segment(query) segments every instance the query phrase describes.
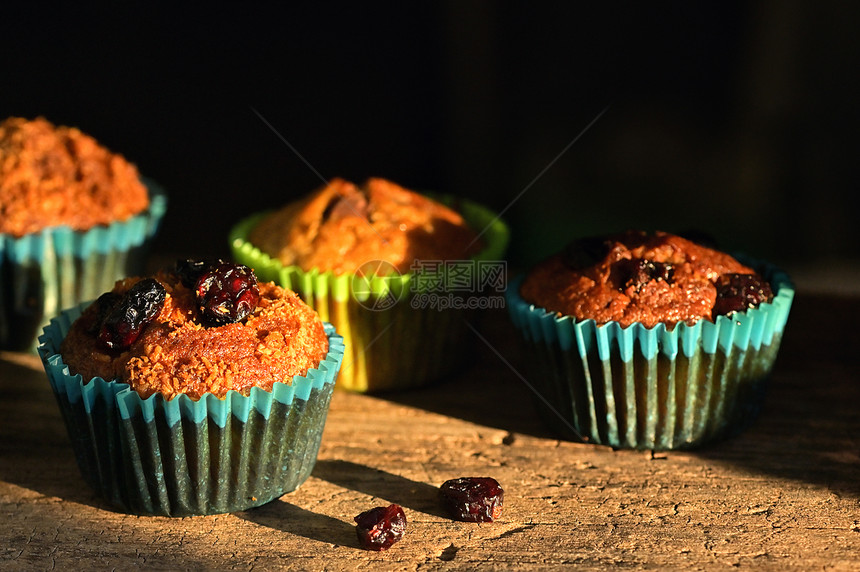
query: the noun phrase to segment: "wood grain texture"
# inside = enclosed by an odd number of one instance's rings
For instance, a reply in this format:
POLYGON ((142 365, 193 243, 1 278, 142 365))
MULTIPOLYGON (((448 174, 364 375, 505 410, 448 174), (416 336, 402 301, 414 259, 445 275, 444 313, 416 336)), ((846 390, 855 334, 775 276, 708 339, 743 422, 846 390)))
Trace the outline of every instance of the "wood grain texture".
MULTIPOLYGON (((54 399, 37 358, 16 354, 0 354, 0 570, 124 569, 177 570, 363 569, 370 562, 382 569, 429 570, 505 569, 540 570, 575 566, 579 569, 720 570, 740 567, 761 570, 856 570, 860 553, 860 371, 857 358, 860 299, 803 298, 796 301, 762 415, 748 431, 732 439, 695 452, 639 453, 556 440, 535 414, 527 385, 478 337, 463 342, 474 344, 475 363, 458 377, 427 389, 381 396, 335 393, 314 475, 298 490, 258 509, 226 515, 175 519, 131 516, 110 511, 87 487, 79 475, 54 399), (467 475, 496 477, 507 491, 501 520, 478 525, 451 521, 440 509, 436 489, 446 479, 467 475), (362 510, 392 502, 402 504, 409 520, 406 537, 385 553, 358 549, 352 518, 362 510)), ((488 314, 479 327, 486 340, 519 371, 523 371, 513 333, 503 314, 488 314)))

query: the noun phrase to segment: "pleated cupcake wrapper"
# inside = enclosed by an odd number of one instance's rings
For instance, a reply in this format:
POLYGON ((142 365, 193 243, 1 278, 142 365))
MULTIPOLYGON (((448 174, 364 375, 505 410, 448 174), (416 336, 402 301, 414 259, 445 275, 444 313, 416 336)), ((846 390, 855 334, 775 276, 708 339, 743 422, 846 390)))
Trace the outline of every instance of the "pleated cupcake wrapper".
POLYGON ((524 342, 528 372, 526 376, 536 392, 536 403, 544 419, 563 436, 620 448, 666 450, 696 447, 741 431, 756 418, 763 401, 768 378, 777 354, 795 292, 786 273, 764 264, 764 274, 775 289, 774 301, 731 317, 719 316, 715 322, 701 320, 691 327, 682 323, 669 330, 661 324, 649 329, 638 323, 623 329, 616 321, 599 326, 592 320, 580 321, 560 316, 525 302, 519 294, 522 276, 511 283, 505 296, 510 315, 524 342))
MULTIPOLYGON (((330 271, 322 272, 317 269, 305 271, 296 266, 285 266, 247 241, 249 233, 267 213, 259 213, 241 221, 231 231, 230 242, 234 259, 254 269, 260 279, 274 281, 295 291, 326 320, 334 324, 346 342, 347 352, 337 388, 359 392, 374 392, 418 387, 440 378, 460 367, 468 355, 470 334, 467 330, 467 321, 474 311, 428 307, 412 308, 415 297, 424 294, 413 273, 384 277, 376 276, 365 278, 352 274, 336 275, 330 271)), ((444 196, 433 196, 460 212, 471 228, 485 231, 481 238, 487 246, 471 260, 501 261, 508 243, 508 227, 494 213, 473 202, 444 196)))
POLYGON ((39 351, 60 409, 84 479, 112 505, 121 511, 143 515, 188 516, 232 512, 259 506, 297 488, 309 477, 315 463, 332 393, 344 353, 343 341, 330 324, 325 324, 330 350, 322 362, 305 376, 293 378, 292 384, 275 383, 271 393, 254 387, 248 397, 231 390, 223 400, 209 393, 197 402, 183 395, 168 401, 157 395, 143 399, 125 383, 96 378, 85 384, 80 375, 72 375, 59 352, 60 343, 87 304, 60 313, 47 327, 40 339, 39 351))
POLYGON ((97 298, 100 294, 111 289, 116 281, 125 277, 142 273, 149 243, 156 233, 167 206, 167 197, 163 190, 152 182, 146 181, 150 196, 150 206, 147 211, 126 221, 93 228, 87 231, 75 231, 68 227, 53 227, 19 238, 0 233, 0 347, 18 351, 35 350, 37 336, 43 326, 63 309, 97 298))

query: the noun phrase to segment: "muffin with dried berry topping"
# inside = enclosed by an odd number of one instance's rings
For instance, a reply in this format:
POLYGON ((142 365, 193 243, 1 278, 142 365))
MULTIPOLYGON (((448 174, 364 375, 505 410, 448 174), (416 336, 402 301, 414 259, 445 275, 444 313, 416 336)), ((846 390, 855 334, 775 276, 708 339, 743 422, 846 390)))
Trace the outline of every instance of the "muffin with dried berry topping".
POLYGON ((161 273, 152 278, 130 278, 119 282, 115 288, 85 310, 75 323, 59 348, 71 372, 82 374, 85 379, 99 377, 127 383, 144 399, 156 393, 169 400, 183 394, 196 401, 209 392, 222 399, 231 390, 247 396, 253 386, 269 392, 275 383, 290 383, 293 377, 305 375, 309 369, 315 368, 328 351, 328 341, 320 317, 294 294, 272 283, 258 283, 248 267, 220 261, 196 278, 197 269, 183 282, 178 274, 188 274, 193 265, 185 264, 185 273, 161 273), (213 297, 225 298, 221 304, 210 304, 213 297))
POLYGON ((739 432, 754 420, 762 403, 766 382, 775 360, 795 292, 787 274, 769 264, 733 256, 673 234, 631 231, 612 235, 578 239, 510 284, 506 295, 510 314, 523 339, 534 384, 540 396, 537 402, 547 420, 565 436, 623 448, 650 449, 690 448, 739 432))
POLYGON ((38 347, 67 427, 83 476, 111 504, 130 513, 178 516, 227 512, 258 506, 298 487, 309 475, 315 461, 332 392, 343 355, 343 340, 292 292, 270 282, 260 283, 249 267, 220 261, 180 261, 172 271, 162 271, 152 277, 123 279, 92 303, 65 311, 47 326, 38 347))
POLYGON ((13 117, 0 123, 0 282, 6 286, 0 290, 0 348, 16 350, 32 349, 39 328, 59 310, 93 298, 124 276, 141 272, 145 248, 155 233, 166 208, 165 193, 152 183, 142 181, 136 167, 120 155, 112 152, 78 129, 54 125, 42 118, 31 120, 13 117))
POLYGON ((468 258, 482 250, 485 245, 477 233, 484 229, 472 229, 460 213, 437 201, 381 178, 371 178, 361 187, 337 177, 303 201, 289 204, 265 217, 250 231, 248 239, 262 251, 277 259, 285 266, 295 265, 306 271, 317 269, 338 274, 357 272, 367 261, 384 260, 400 273, 409 272, 414 260, 448 260, 468 258))
POLYGON ((295 290, 326 319, 331 321, 344 336, 350 356, 337 386, 354 391, 374 391, 400 389, 421 385, 455 370, 462 363, 471 333, 465 330, 466 301, 456 309, 432 302, 448 302, 446 280, 455 270, 470 273, 471 283, 458 290, 466 299, 482 295, 480 265, 500 264, 507 242, 507 228, 495 214, 474 203, 449 197, 428 197, 381 178, 372 178, 360 186, 337 178, 310 195, 276 211, 254 215, 238 223, 229 236, 234 257, 263 276, 295 290))

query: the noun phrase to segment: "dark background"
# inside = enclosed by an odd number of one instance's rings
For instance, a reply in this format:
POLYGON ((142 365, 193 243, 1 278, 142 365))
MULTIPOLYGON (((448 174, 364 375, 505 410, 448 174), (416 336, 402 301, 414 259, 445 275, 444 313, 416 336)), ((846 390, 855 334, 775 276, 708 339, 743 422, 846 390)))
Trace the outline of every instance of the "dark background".
POLYGON ((71 6, 61 9, 5 8, 0 45, 0 116, 43 116, 55 123, 77 126, 136 163, 143 174, 167 188, 171 204, 156 248, 183 256, 228 255, 227 234, 232 224, 249 213, 276 207, 321 185, 322 178, 384 176, 411 188, 437 190, 469 197, 502 212, 512 228, 511 263, 523 268, 578 235, 629 228, 704 229, 717 237, 726 249, 739 249, 796 270, 853 265, 860 239, 854 196, 857 184, 859 44, 855 38, 860 4, 787 1, 677 5, 451 2, 297 5, 273 9, 251 6, 203 10, 71 6))

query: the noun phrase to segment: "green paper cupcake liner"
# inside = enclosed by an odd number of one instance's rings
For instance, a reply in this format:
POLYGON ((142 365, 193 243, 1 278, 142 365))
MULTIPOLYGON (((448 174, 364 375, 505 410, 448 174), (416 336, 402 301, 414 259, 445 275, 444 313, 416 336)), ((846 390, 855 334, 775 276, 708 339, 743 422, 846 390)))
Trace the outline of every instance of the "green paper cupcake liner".
POLYGON ((568 316, 561 316, 524 301, 518 292, 523 276, 511 282, 506 293, 507 306, 512 320, 523 341, 527 376, 536 393, 535 402, 543 418, 562 436, 619 448, 663 450, 694 448, 740 432, 755 420, 763 403, 767 381, 777 355, 795 291, 787 275, 773 266, 744 260, 753 267, 760 267, 776 293, 772 302, 730 317, 719 316, 716 321, 702 320, 691 326, 682 323, 669 330, 662 323, 650 329, 636 323, 623 329, 616 321, 599 326, 592 320, 578 321, 568 316))
POLYGON ((37 335, 48 321, 62 310, 95 298, 102 293, 111 289, 116 281, 127 276, 140 275, 143 271, 149 244, 156 233, 167 207, 167 195, 158 185, 145 180, 150 196, 150 206, 146 211, 125 221, 92 228, 87 231, 75 231, 68 227, 53 227, 19 238, 0 233, 0 348, 15 351, 35 351, 37 335))
MULTIPOLYGON (((272 281, 295 291, 327 321, 332 322, 345 340, 347 352, 337 388, 358 392, 374 392, 405 389, 421 386, 440 378, 460 367, 468 357, 469 347, 465 340, 472 340, 467 324, 475 310, 421 306, 415 298, 426 294, 412 273, 363 278, 353 274, 336 275, 332 272, 305 271, 296 266, 286 266, 261 251, 247 240, 249 233, 267 213, 258 213, 239 222, 231 231, 229 238, 234 260, 252 268, 261 280, 272 281)), ((508 227, 495 213, 473 202, 444 196, 432 197, 460 212, 471 228, 484 232, 481 238, 487 246, 471 259, 478 261, 501 261, 508 243, 508 227)))
POLYGON ((233 512, 259 506, 299 487, 307 478, 314 467, 335 381, 344 356, 344 343, 331 324, 324 324, 330 350, 318 367, 288 384, 275 383, 271 393, 254 387, 248 397, 231 390, 223 400, 209 393, 196 402, 183 394, 169 401, 156 394, 144 400, 125 383, 95 378, 88 382, 70 372, 58 349, 73 322, 88 304, 84 304, 61 313, 45 327, 38 349, 70 437, 82 476, 105 500, 121 511, 141 515, 186 516, 233 512))

